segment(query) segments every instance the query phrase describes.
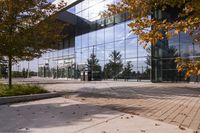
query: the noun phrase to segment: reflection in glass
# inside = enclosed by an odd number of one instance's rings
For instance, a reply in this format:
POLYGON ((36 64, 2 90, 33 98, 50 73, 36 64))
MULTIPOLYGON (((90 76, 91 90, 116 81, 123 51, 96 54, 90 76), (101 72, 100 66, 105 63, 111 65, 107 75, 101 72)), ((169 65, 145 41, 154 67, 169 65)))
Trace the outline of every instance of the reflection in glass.
POLYGON ((125 38, 125 25, 126 24, 123 23, 115 25, 115 41, 120 40, 124 40, 125 38))
POLYGON ((105 43, 113 42, 114 40, 114 27, 108 27, 110 28, 106 28, 105 31, 105 43))
POLYGON ((104 29, 100 29, 102 30, 98 30, 97 33, 97 44, 103 44, 104 42, 104 29))

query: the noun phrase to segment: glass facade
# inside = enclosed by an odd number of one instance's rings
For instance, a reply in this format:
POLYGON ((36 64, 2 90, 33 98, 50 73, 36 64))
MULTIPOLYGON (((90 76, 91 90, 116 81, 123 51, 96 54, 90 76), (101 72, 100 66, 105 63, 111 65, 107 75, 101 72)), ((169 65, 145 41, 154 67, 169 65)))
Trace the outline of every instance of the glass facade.
MULTIPOLYGON (((101 77, 104 79, 126 79, 134 81, 151 81, 169 81, 182 80, 181 75, 177 73, 176 69, 173 63, 176 56, 183 56, 200 57, 200 47, 191 43, 192 39, 185 34, 181 34, 178 36, 164 42, 160 42, 161 44, 165 43, 167 45, 157 45, 157 47, 145 49, 138 42, 138 37, 135 35, 130 33, 130 28, 126 25, 130 22, 126 20, 128 14, 121 14, 105 19, 101 19, 100 12, 106 10, 108 4, 115 3, 120 0, 85 0, 68 9, 68 12, 76 16, 76 25, 74 25, 69 37, 60 42, 58 46, 58 50, 45 53, 41 58, 31 61, 32 65, 28 68, 32 71, 38 71, 38 76, 56 78, 80 78, 80 72, 87 69, 88 60, 93 53, 98 60, 98 63, 101 67, 101 77), (113 65, 112 59, 114 51, 120 54, 118 56, 119 63, 117 64, 114 60, 114 64, 122 68, 113 75, 107 76, 108 67, 113 65), (176 73, 177 77, 173 78, 173 73, 176 73), (168 74, 170 71, 171 75, 168 74)), ((14 69, 20 70, 26 66, 20 63, 21 66, 15 64, 14 69)))

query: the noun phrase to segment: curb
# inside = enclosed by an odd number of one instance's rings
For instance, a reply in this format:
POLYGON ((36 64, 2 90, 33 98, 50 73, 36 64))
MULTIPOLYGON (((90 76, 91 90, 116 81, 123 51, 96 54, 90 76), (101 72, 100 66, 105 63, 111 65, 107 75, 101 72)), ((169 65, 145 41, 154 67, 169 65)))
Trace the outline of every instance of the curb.
POLYGON ((53 92, 49 93, 37 94, 28 95, 16 96, 4 97, 0 97, 0 105, 15 103, 22 102, 26 102, 36 100, 46 99, 51 98, 63 96, 65 94, 62 92, 53 92))

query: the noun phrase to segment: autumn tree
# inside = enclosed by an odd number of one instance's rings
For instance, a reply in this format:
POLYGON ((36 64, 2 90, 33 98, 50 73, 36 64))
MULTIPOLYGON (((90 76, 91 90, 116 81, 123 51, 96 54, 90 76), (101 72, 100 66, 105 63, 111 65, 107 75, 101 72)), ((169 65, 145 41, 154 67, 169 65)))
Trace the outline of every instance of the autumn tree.
MULTIPOLYGON (((145 49, 148 44, 155 45, 158 41, 162 41, 164 39, 169 39, 174 36, 179 34, 181 32, 187 33, 193 37, 193 41, 199 43, 200 41, 200 1, 198 0, 122 0, 115 4, 108 5, 108 10, 102 13, 102 17, 108 17, 117 14, 125 13, 129 15, 127 19, 132 21, 127 25, 131 28, 131 32, 139 36, 140 44, 144 46, 145 49), (160 14, 165 14, 164 17, 160 17, 160 14)), ((180 72, 186 69, 186 78, 192 75, 200 75, 200 60, 198 59, 194 60, 177 58, 176 63, 177 61, 177 67, 180 72)))
POLYGON ((9 86, 11 89, 12 81, 12 63, 17 61, 24 60, 30 60, 36 57, 40 57, 42 53, 46 52, 48 50, 57 48, 57 44, 59 40, 61 40, 62 36, 61 32, 63 28, 64 24, 56 19, 57 17, 57 12, 61 9, 67 5, 63 1, 56 5, 50 3, 46 0, 1 0, 0 3, 0 55, 5 56, 8 60, 9 82, 9 86))

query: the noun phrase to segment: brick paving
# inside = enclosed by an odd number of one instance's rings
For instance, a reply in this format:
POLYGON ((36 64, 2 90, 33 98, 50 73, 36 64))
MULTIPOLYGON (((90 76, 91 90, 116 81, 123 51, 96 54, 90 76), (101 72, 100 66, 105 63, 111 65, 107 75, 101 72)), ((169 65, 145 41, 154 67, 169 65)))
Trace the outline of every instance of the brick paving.
POLYGON ((68 98, 80 101, 110 108, 118 110, 124 112, 137 115, 148 118, 161 121, 175 125, 188 128, 195 130, 200 130, 200 88, 197 86, 200 84, 194 85, 196 86, 190 85, 185 86, 184 84, 177 86, 173 84, 171 87, 169 84, 160 84, 154 85, 150 84, 144 85, 141 88, 138 83, 138 85, 122 87, 113 87, 109 88, 99 89, 84 88, 84 91, 79 90, 79 92, 74 95, 70 95, 68 98))

